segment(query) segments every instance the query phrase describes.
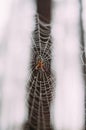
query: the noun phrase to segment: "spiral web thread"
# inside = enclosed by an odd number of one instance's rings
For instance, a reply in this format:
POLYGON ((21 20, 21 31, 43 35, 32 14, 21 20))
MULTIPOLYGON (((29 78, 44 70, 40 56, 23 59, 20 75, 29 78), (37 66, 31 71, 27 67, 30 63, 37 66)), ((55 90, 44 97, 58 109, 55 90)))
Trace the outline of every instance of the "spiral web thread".
POLYGON ((51 51, 52 45, 50 33, 50 25, 48 24, 46 24, 39 19, 39 15, 37 13, 36 18, 36 25, 35 30, 32 35, 32 49, 31 58, 32 56, 31 63, 31 68, 29 81, 28 86, 29 100, 28 98, 29 108, 29 126, 32 126, 29 128, 34 128, 34 130, 52 130, 50 120, 50 104, 52 100, 53 96, 54 84, 55 86, 54 79, 55 81, 53 74, 52 75, 51 64, 51 57, 52 59, 51 51), (39 61, 40 59, 41 63, 39 64, 37 69, 37 64, 39 61))

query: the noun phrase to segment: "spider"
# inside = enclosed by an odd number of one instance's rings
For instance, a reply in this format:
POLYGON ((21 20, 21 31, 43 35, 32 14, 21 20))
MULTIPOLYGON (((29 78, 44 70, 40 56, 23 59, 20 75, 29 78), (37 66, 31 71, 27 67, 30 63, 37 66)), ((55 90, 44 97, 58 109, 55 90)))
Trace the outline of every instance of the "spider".
POLYGON ((39 59, 36 66, 36 70, 39 69, 41 69, 44 73, 44 69, 43 66, 44 66, 42 61, 43 60, 39 59))

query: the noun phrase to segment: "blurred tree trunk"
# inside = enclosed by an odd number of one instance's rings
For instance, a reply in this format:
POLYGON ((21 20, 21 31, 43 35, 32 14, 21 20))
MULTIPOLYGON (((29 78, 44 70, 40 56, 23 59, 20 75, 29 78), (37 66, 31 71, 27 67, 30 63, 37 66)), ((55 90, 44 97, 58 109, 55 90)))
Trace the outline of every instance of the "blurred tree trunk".
POLYGON ((51 17, 51 0, 45 0, 47 1, 43 0, 36 0, 37 2, 37 11, 39 15, 39 18, 45 22, 48 23, 50 23, 51 17))

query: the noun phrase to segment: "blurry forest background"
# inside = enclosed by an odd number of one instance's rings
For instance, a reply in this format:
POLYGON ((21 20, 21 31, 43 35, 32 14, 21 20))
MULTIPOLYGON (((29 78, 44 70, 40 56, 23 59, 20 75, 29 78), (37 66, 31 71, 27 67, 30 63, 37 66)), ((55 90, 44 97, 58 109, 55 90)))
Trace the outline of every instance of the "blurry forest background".
MULTIPOLYGON (((84 108, 85 104, 84 100, 85 90, 85 61, 86 39, 86 0, 52 0, 52 16, 51 23, 53 42, 53 57, 52 66, 55 71, 56 79, 56 87, 55 100, 52 102, 51 109, 52 118, 51 121, 55 129, 64 130, 83 130, 84 126, 84 122, 85 112, 84 108)), ((22 130, 22 126, 27 118, 26 87, 27 82, 29 73, 30 73, 28 69, 29 67, 30 56, 31 38, 31 33, 34 28, 34 16, 36 13, 36 5, 35 0, 0 0, 0 130, 22 130)))

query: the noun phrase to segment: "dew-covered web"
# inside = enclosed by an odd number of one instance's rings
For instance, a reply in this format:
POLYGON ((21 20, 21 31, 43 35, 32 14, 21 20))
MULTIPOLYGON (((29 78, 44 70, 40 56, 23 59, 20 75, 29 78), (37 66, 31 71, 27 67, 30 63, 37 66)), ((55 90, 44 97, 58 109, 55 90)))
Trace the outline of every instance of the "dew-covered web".
POLYGON ((36 25, 35 30, 32 35, 32 43, 31 64, 30 79, 29 77, 28 89, 29 97, 28 101, 29 105, 29 121, 28 121, 30 126, 36 130, 50 130, 52 129, 50 123, 50 103, 53 97, 54 83, 54 77, 52 73, 51 66, 52 53, 51 55, 52 47, 52 42, 50 32, 51 32, 50 27, 50 25, 43 22, 39 19, 39 15, 37 13, 36 18, 36 25))

